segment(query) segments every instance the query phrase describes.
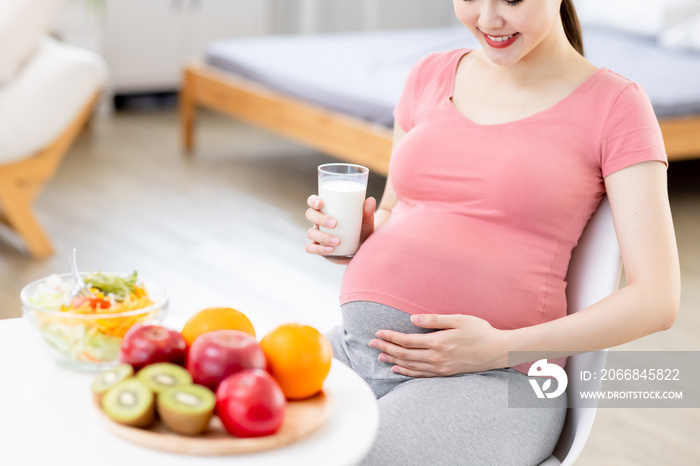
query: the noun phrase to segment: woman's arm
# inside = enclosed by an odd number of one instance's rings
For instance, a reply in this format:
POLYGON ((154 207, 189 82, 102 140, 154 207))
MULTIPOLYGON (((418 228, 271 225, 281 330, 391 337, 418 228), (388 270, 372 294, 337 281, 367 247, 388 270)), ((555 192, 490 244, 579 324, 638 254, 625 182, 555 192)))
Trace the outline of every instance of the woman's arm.
POLYGON ((517 353, 508 358, 508 351, 540 352, 546 358, 548 352, 558 352, 557 356, 610 348, 671 327, 678 311, 680 296, 680 276, 678 255, 667 192, 666 173, 662 163, 653 161, 636 164, 609 175, 605 181, 626 274, 627 285, 601 301, 581 311, 550 322, 514 330, 499 330, 492 327, 484 320, 470 315, 413 315, 412 320, 416 326, 446 330, 427 334, 407 334, 383 330, 369 343, 383 352, 379 359, 395 364, 394 371, 410 376, 426 377, 479 371, 516 365, 533 360, 517 359, 517 353))
POLYGON ((666 172, 662 162, 640 163, 618 171, 606 177, 605 183, 624 266, 627 285, 601 301, 577 313, 540 325, 509 331, 504 342, 509 351, 563 351, 572 354, 617 346, 658 331, 670 328, 674 322, 678 311, 680 298, 680 272, 678 255, 667 192, 666 172))

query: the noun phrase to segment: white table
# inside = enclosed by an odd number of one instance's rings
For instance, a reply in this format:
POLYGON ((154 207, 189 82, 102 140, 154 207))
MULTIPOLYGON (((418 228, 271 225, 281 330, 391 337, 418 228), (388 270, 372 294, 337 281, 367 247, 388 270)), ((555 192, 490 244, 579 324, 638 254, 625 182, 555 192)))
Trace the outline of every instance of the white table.
MULTIPOLYGON (((368 385, 348 367, 334 360, 324 388, 334 399, 333 412, 329 422, 309 437, 286 447, 261 453, 219 457, 179 455, 153 450, 130 443, 108 432, 101 422, 92 404, 91 384, 96 373, 74 371, 56 364, 31 332, 27 322, 21 319, 0 320, 0 465, 51 464, 136 466, 141 465, 209 465, 230 464, 255 466, 272 465, 356 465, 368 452, 376 436, 379 414, 376 400, 368 385)), ((177 328, 166 321, 166 327, 177 328)))

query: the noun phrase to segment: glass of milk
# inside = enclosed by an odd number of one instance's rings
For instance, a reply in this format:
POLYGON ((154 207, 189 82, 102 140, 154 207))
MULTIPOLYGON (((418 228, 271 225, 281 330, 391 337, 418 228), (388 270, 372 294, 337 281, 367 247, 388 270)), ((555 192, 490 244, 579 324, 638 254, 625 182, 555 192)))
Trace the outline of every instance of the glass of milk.
POLYGON ((325 257, 332 258, 352 258, 357 251, 359 247, 364 204, 369 173, 369 169, 359 165, 343 163, 331 163, 318 166, 319 195, 323 202, 322 212, 338 221, 335 227, 331 229, 321 226, 320 231, 339 237, 341 242, 334 249, 333 254, 325 257))

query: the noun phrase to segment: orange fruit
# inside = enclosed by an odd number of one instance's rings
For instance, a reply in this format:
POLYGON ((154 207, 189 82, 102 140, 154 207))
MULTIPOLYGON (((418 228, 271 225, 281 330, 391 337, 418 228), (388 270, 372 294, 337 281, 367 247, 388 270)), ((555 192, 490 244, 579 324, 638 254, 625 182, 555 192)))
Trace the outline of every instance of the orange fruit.
POLYGON ((205 333, 220 330, 237 330, 242 331, 254 337, 256 336, 254 328, 251 322, 247 316, 241 312, 235 309, 227 307, 214 307, 204 309, 191 316, 185 324, 181 332, 187 343, 188 347, 192 345, 196 338, 205 333))
POLYGON ((267 369, 280 386, 287 399, 294 400, 307 398, 319 393, 330 370, 332 355, 332 348, 326 337, 313 327, 307 325, 289 323, 277 327, 266 334, 260 343, 267 360, 267 369))

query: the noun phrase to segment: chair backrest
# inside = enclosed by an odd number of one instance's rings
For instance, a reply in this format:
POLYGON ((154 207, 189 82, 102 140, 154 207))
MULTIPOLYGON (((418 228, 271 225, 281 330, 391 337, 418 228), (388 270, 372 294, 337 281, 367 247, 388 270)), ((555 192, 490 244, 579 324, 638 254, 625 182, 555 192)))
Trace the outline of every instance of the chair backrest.
MULTIPOLYGON (((621 272, 621 257, 608 200, 605 196, 583 232, 577 246, 573 251, 567 275, 567 286, 566 290, 568 313, 575 313, 603 299, 618 289, 621 272)), ((568 409, 564 427, 552 456, 542 465, 572 465, 583 449, 591 430, 597 407, 585 408, 575 407, 568 409)), ((569 382, 567 393, 577 393, 581 383, 578 376, 581 370, 600 371, 605 365, 607 350, 574 355, 568 358, 566 368, 569 382)), ((590 381, 586 389, 591 390, 590 381)))

